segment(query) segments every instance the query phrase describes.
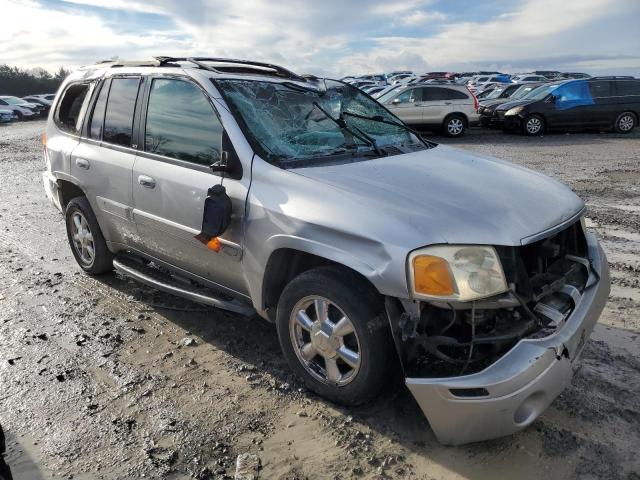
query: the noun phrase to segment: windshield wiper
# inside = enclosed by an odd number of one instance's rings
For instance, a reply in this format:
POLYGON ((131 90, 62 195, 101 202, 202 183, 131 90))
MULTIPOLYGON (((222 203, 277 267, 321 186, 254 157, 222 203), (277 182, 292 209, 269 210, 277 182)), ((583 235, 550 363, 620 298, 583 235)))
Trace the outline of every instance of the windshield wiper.
POLYGON ((349 116, 366 120, 393 125, 400 128, 404 129, 409 132, 415 135, 426 147, 431 148, 435 147, 437 145, 434 143, 426 140, 416 131, 408 126, 404 124, 385 119, 381 116, 366 116, 346 111, 341 112, 341 116, 349 116))
MULTIPOLYGON (((355 137, 359 139, 365 143, 371 146, 378 155, 384 155, 384 153, 378 146, 376 141, 371 137, 360 129, 354 126, 355 131, 350 128, 342 117, 335 119, 314 100, 313 105, 319 110, 328 118, 332 121, 343 131, 345 131, 350 134, 351 137, 355 137)), ((353 139, 350 140, 353 142, 353 139)))

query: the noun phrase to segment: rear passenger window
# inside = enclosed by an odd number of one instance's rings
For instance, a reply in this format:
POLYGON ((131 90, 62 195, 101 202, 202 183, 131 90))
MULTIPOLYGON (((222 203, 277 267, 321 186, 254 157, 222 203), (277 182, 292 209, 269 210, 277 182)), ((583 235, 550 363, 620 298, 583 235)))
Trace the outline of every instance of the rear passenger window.
POLYGON ((55 122, 61 130, 76 134, 80 132, 82 121, 82 115, 86 108, 90 96, 88 95, 90 88, 90 84, 84 83, 82 84, 73 84, 68 87, 63 94, 58 107, 55 117, 55 122))
POLYGON ((108 98, 104 123, 103 140, 113 144, 125 146, 131 146, 132 142, 133 119, 140 80, 139 78, 113 78, 111 82, 111 86, 108 98))
POLYGON ((619 81, 615 82, 617 89, 617 96, 640 96, 640 81, 628 80, 630 81, 619 81))
POLYGON ((210 165, 220 159, 223 127, 208 100, 200 89, 190 82, 170 79, 156 79, 152 82, 147 112, 145 138, 145 151, 202 165, 210 165))
POLYGON ((436 87, 423 88, 423 94, 422 100, 425 101, 451 100, 455 100, 468 99, 469 97, 462 92, 448 88, 436 87))
POLYGON ((592 98, 608 97, 612 97, 611 81, 593 81, 589 83, 589 87, 591 94, 592 98))
POLYGON ((109 91, 109 84, 107 80, 102 85, 97 101, 96 101, 91 119, 89 135, 90 139, 101 140, 102 138, 102 134, 107 98, 109 91))

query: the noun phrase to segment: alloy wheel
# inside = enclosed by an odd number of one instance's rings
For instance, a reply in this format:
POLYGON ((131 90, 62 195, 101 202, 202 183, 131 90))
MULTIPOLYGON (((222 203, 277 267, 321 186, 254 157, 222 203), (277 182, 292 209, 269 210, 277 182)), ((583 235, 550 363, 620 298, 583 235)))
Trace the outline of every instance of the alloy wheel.
POLYGON ((453 136, 457 136, 461 134, 464 128, 464 124, 462 120, 458 118, 453 118, 448 122, 447 126, 447 130, 449 134, 453 136))
POLYGON ((629 114, 622 116, 619 120, 618 125, 620 130, 624 132, 630 131, 633 127, 635 122, 634 118, 630 115, 629 114))
POLYGON ((72 215, 71 233, 74 248, 82 263, 87 266, 91 266, 95 259, 95 249, 93 236, 87 221, 83 214, 79 211, 75 211, 72 215))
POLYGON ((536 117, 531 117, 526 123, 526 128, 528 133, 532 135, 535 135, 539 133, 542 127, 542 123, 540 119, 536 117))
POLYGON ((354 380, 360 368, 361 362, 361 352, 359 340, 353 324, 340 308, 329 300, 323 297, 314 295, 303 298, 295 306, 292 311, 289 322, 290 337, 297 357, 308 373, 322 382, 333 385, 344 386, 354 380))

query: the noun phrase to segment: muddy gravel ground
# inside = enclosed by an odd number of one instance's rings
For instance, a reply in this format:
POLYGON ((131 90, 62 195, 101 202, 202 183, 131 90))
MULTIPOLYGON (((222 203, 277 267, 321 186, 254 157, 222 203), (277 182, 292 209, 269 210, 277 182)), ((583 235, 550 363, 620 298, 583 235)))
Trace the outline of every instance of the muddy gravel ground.
POLYGON ((248 454, 249 463, 260 462, 259 478, 308 479, 391 478, 454 479, 536 478, 640 479, 640 357, 639 353, 640 259, 640 131, 626 137, 608 133, 561 134, 529 139, 495 132, 472 131, 460 141, 438 140, 509 160, 548 174, 570 185, 588 203, 590 224, 600 234, 612 268, 612 292, 608 305, 584 353, 582 367, 573 382, 540 419, 523 432, 507 438, 454 448, 440 446, 414 401, 400 383, 391 385, 373 404, 349 410, 330 404, 307 391, 290 373, 281 356, 274 328, 265 322, 246 319, 161 294, 114 274, 94 279, 79 272, 68 247, 62 217, 46 200, 41 182, 42 161, 40 137, 44 121, 0 125, 0 420, 7 434, 8 460, 17 479, 58 478, 94 479, 105 478, 233 478, 237 455, 248 454))

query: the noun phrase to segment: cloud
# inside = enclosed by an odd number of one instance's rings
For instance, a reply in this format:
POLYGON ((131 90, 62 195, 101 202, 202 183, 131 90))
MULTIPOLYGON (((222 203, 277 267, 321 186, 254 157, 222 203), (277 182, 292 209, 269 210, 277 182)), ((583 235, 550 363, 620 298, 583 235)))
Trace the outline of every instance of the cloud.
POLYGON ((398 23, 402 25, 411 27, 424 25, 430 23, 441 22, 447 20, 447 15, 441 12, 437 11, 427 12, 422 10, 418 10, 407 15, 401 18, 398 23))
POLYGON ((182 2, 171 0, 2 0, 3 27, 0 31, 0 63, 54 69, 61 65, 72 67, 114 57, 141 59, 157 55, 211 55, 249 58, 280 63, 297 71, 335 76, 401 68, 449 70, 512 66, 515 70, 532 64, 540 68, 557 66, 538 63, 548 60, 586 69, 611 68, 626 72, 637 67, 640 36, 631 34, 637 27, 634 22, 640 14, 640 3, 635 0, 517 0, 507 3, 481 2, 464 6, 442 0, 326 0, 322 2, 249 0, 230 2, 226 0, 193 0, 182 2))

